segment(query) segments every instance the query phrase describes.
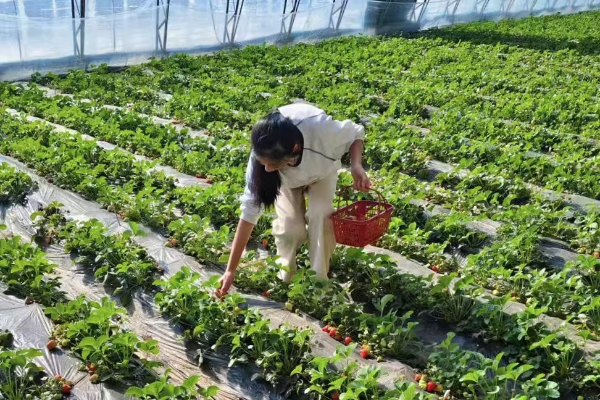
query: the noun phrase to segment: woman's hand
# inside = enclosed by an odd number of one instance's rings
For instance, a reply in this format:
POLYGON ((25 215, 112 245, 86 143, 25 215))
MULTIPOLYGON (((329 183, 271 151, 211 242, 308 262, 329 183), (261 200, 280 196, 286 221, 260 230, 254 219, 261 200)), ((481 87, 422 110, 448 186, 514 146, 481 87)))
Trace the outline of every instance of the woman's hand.
POLYGON ((221 284, 221 288, 217 289, 215 293, 217 297, 221 298, 225 296, 227 294, 231 287, 234 281, 235 277, 235 273, 234 271, 226 270, 226 271, 220 279, 219 281, 221 284))
POLYGON ((255 224, 240 219, 238 225, 234 238, 230 255, 226 271, 220 279, 221 287, 215 291, 215 295, 220 298, 224 297, 228 292, 233 284, 235 278, 236 270, 239 264, 243 252, 246 247, 255 224))
POLYGON ((361 165, 355 165, 351 167, 351 173, 354 179, 353 188, 360 191, 367 192, 371 189, 371 183, 365 170, 361 165))

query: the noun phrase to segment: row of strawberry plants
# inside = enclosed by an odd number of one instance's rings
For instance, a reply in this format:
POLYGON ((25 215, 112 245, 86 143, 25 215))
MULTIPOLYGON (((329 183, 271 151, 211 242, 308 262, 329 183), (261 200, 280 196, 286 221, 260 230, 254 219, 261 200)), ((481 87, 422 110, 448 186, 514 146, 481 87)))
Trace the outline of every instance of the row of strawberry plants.
MULTIPOLYGON (((246 156, 246 141, 240 133, 225 130, 216 125, 213 130, 214 138, 189 138, 186 130, 177 131, 174 127, 156 125, 148 118, 142 117, 135 113, 108 110, 104 108, 96 108, 92 104, 75 102, 67 97, 48 98, 43 96, 43 92, 36 89, 25 89, 13 85, 1 84, 3 104, 10 107, 64 126, 94 137, 99 140, 105 140, 132 152, 156 159, 163 163, 174 167, 184 173, 201 176, 208 176, 216 180, 228 176, 226 168, 241 163, 246 156), (209 159, 216 163, 217 167, 210 167, 209 159), (223 139, 228 139, 230 143, 224 143, 223 139), (235 142, 230 141, 235 138, 235 142)), ((238 180, 244 180, 242 175, 238 180)))
POLYGON ((579 159, 596 156, 600 152, 600 148, 594 141, 584 140, 583 136, 577 134, 553 130, 532 123, 510 120, 503 120, 492 117, 483 112, 470 109, 461 109, 456 107, 446 106, 439 111, 420 120, 420 123, 445 129, 453 133, 457 139, 461 139, 465 142, 483 142, 490 146, 495 146, 509 144, 521 144, 523 149, 541 153, 551 157, 566 157, 572 159, 579 159))
POLYGON ((491 147, 484 143, 475 143, 465 144, 464 140, 457 138, 455 132, 448 128, 448 124, 442 124, 434 129, 431 133, 419 138, 415 133, 405 129, 401 121, 390 121, 383 116, 378 119, 373 118, 370 122, 374 125, 378 124, 381 130, 389 130, 396 132, 398 141, 406 136, 410 136, 414 146, 432 158, 442 161, 460 164, 464 168, 484 168, 491 173, 506 177, 511 180, 519 179, 536 184, 561 192, 565 190, 593 198, 598 198, 600 192, 593 175, 598 156, 583 158, 576 157, 570 160, 565 157, 554 159, 529 155, 523 150, 521 145, 507 145, 495 147, 491 147))

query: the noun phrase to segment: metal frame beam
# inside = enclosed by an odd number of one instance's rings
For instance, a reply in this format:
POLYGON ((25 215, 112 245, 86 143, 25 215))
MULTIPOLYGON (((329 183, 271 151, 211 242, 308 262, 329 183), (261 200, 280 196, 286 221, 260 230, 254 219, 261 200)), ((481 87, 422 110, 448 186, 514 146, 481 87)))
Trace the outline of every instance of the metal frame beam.
POLYGON ((156 53, 166 54, 167 50, 168 20, 169 21, 170 0, 157 0, 156 21, 156 32, 155 49, 156 53))
POLYGON ((501 0, 500 8, 500 12, 504 15, 506 16, 510 11, 512 7, 514 4, 515 0, 508 0, 508 4, 509 5, 505 6, 507 0, 501 0))
POLYGON ((410 20, 417 22, 420 22, 422 18, 430 0, 426 0, 423 2, 419 3, 415 3, 415 5, 411 13, 410 20))
POLYGON ((339 30, 347 5, 349 0, 342 0, 338 1, 336 8, 336 0, 333 0, 332 5, 329 22, 329 28, 335 30, 335 31, 339 30))
MULTIPOLYGON (((18 47, 19 51, 19 57, 20 61, 23 61, 23 52, 21 40, 21 24, 17 22, 17 28, 16 30, 18 47)), ((19 12, 19 8, 17 5, 17 0, 13 0, 13 4, 15 11, 15 15, 20 17, 21 13, 19 12)))
POLYGON ((483 16, 485 10, 489 4, 490 0, 476 0, 474 8, 475 14, 481 16, 479 17, 483 16))
POLYGON ((74 54, 77 58, 79 62, 83 62, 85 53, 85 28, 86 6, 86 0, 71 0, 72 21, 73 39, 74 54))
POLYGON ((449 17, 450 23, 454 25, 455 15, 458 7, 460 3, 460 0, 448 0, 445 7, 443 14, 443 16, 448 17, 449 17))
POLYGON ((293 27, 299 7, 301 0, 291 0, 291 10, 287 13, 288 4, 288 0, 285 0, 284 3, 283 12, 281 22, 281 27, 280 31, 282 35, 282 40, 286 41, 290 40, 293 27))
POLYGON ((239 24, 240 18, 244 3, 244 0, 225 0, 227 1, 225 17, 224 23, 223 38, 223 43, 228 43, 232 45, 235 43, 235 38, 239 24))

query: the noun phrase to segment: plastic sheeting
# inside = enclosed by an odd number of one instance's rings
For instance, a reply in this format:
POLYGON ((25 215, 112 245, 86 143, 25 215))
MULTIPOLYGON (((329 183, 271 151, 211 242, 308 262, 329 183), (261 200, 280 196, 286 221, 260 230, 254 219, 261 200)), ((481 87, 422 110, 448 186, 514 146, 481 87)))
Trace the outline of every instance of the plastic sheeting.
POLYGON ((72 18, 70 0, 0 0, 0 79, 7 80, 25 79, 33 72, 63 72, 70 68, 88 68, 91 64, 106 63, 115 67, 143 62, 149 57, 177 52, 200 53, 222 49, 233 44, 310 42, 341 34, 384 34, 401 31, 411 31, 469 21, 561 12, 567 13, 600 8, 600 0, 431 0, 391 2, 372 0, 348 0, 342 18, 335 11, 343 4, 342 0, 255 0, 172 0, 169 10, 168 26, 162 25, 166 10, 154 0, 86 0, 86 19, 72 18), (236 5, 242 9, 238 17, 234 17, 236 5))
MULTIPOLYGON (((128 319, 126 326, 140 337, 159 340, 160 354, 154 358, 173 370, 171 377, 176 382, 180 382, 190 375, 201 375, 201 386, 215 385, 220 388, 218 399, 286 399, 294 389, 284 385, 275 388, 253 377, 259 370, 250 365, 228 367, 229 358, 207 351, 202 354, 203 362, 199 368, 197 348, 191 343, 185 343, 180 339, 184 329, 162 316, 154 305, 152 295, 145 293, 137 293, 132 303, 127 307, 128 319)), ((0 210, 0 223, 7 225, 8 231, 27 240, 34 234, 30 218, 31 213, 54 201, 64 204, 68 219, 77 220, 99 219, 108 229, 111 234, 122 232, 129 229, 116 215, 100 208, 98 204, 87 200, 69 191, 61 189, 49 183, 17 160, 0 155, 0 163, 5 162, 19 170, 27 172, 38 184, 38 189, 28 196, 26 203, 0 210)), ((54 244, 45 249, 49 259, 57 265, 56 273, 60 277, 61 287, 71 298, 84 293, 88 299, 97 300, 111 293, 110 289, 95 281, 92 274, 74 263, 70 255, 59 244, 54 244)), ((251 295, 244 295, 249 307, 258 308, 265 317, 270 319, 273 327, 286 323, 300 327, 312 327, 315 331, 313 353, 317 356, 331 356, 339 343, 320 330, 319 320, 287 312, 281 304, 251 295)), ((223 272, 220 268, 201 265, 194 259, 173 248, 165 247, 166 238, 142 226, 148 236, 134 238, 164 270, 167 278, 186 266, 199 273, 205 278, 223 272)), ((382 383, 391 387, 398 378, 410 379, 414 373, 410 367, 395 361, 378 362, 370 360, 362 360, 356 353, 351 358, 364 365, 378 365, 386 375, 382 383)), ((28 307, 32 314, 31 327, 35 347, 43 347, 50 331, 51 323, 37 306, 25 306, 19 299, 14 306, 18 310, 28 307)), ((83 399, 121 399, 120 393, 101 386, 90 385, 84 380, 83 384, 75 387, 74 394, 83 399)), ((68 357, 63 360, 42 361, 52 374, 74 371, 76 360, 68 357)), ((24 324, 10 322, 10 317, 5 317, 6 323, 0 317, 0 328, 10 329, 18 339, 24 324)), ((4 305, 0 297, 0 312, 13 306, 11 301, 4 305)), ((113 299, 118 302, 118 296, 113 299)))

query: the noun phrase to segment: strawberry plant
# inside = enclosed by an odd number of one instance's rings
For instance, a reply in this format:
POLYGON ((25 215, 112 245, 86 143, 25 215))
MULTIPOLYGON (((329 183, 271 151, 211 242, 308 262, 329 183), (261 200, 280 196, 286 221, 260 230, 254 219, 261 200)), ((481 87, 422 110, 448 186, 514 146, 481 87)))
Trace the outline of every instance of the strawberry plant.
POLYGON ((8 292, 46 305, 52 305, 64 298, 64 292, 59 290, 60 284, 59 279, 46 276, 54 271, 55 265, 49 262, 42 251, 28 243, 22 242, 22 238, 18 236, 0 239, 0 280, 8 284, 8 292))
POLYGON ((145 400, 174 400, 172 399, 182 400, 212 399, 217 393, 219 389, 214 386, 204 388, 198 387, 199 376, 195 375, 188 378, 180 385, 176 385, 168 381, 170 370, 166 370, 163 376, 159 379, 142 387, 130 387, 125 394, 134 399, 145 400))
POLYGON ((34 358, 42 356, 42 351, 35 349, 21 349, 17 350, 4 350, 0 351, 0 393, 2 397, 8 400, 19 400, 31 398, 43 400, 60 400, 62 396, 55 380, 51 379, 44 375, 44 369, 33 362, 34 358))
POLYGON ((0 163, 0 204, 18 203, 24 200, 25 196, 31 192, 36 186, 36 185, 26 173, 17 171, 6 163, 0 163))
MULTIPOLYGON (((59 235, 64 242, 65 250, 77 256, 77 262, 93 271, 96 279, 116 287, 115 294, 120 295, 125 304, 131 301, 131 297, 134 291, 140 288, 148 289, 152 287, 153 282, 160 270, 158 266, 148 256, 145 250, 133 243, 131 232, 126 232, 120 235, 107 235, 107 228, 97 220, 93 219, 85 222, 71 222, 67 224, 60 230, 59 235)), ((130 223, 132 228, 138 235, 143 234, 134 223, 130 223)))
POLYGON ((51 339, 56 340, 62 348, 70 349, 82 360, 84 370, 87 365, 94 365, 94 374, 98 376, 97 380, 137 381, 152 378, 152 370, 162 364, 137 357, 141 353, 158 354, 158 341, 150 339, 144 342, 131 332, 123 328, 122 323, 127 311, 118 307, 106 297, 102 298, 100 302, 87 301, 83 295, 76 299, 65 304, 61 303, 45 310, 46 314, 57 324, 52 333, 51 339))

